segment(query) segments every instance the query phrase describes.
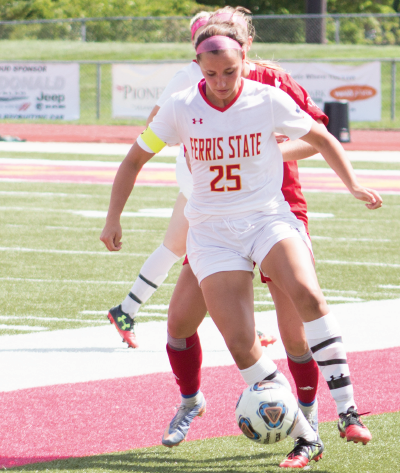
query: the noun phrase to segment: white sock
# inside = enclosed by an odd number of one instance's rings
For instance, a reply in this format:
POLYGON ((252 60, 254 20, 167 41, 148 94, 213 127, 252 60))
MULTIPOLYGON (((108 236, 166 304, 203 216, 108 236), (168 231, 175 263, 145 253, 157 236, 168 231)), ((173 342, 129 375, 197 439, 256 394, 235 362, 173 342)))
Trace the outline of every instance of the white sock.
POLYGON ((256 383, 261 381, 270 375, 274 373, 277 369, 276 364, 263 353, 259 360, 253 365, 247 369, 239 370, 245 382, 250 386, 256 383))
POLYGON ((181 394, 181 405, 185 406, 186 407, 194 407, 195 405, 200 403, 204 397, 203 393, 200 391, 198 391, 194 396, 188 397, 183 397, 181 394))
POLYGON ((346 354, 342 340, 340 328, 333 314, 330 313, 314 321, 303 323, 306 337, 314 358, 317 363, 324 378, 327 382, 332 396, 336 404, 338 414, 346 412, 348 408, 352 406, 356 407, 353 395, 353 387, 350 380, 350 374, 346 354))
POLYGON ((308 422, 299 407, 297 422, 291 433, 290 432, 289 436, 295 439, 301 437, 310 442, 313 442, 317 440, 317 433, 313 430, 308 422))
POLYGON ((140 305, 148 300, 168 276, 168 272, 171 268, 180 258, 168 249, 162 244, 150 255, 141 269, 138 277, 131 289, 129 294, 121 304, 122 311, 129 314, 132 318, 138 312, 140 305))

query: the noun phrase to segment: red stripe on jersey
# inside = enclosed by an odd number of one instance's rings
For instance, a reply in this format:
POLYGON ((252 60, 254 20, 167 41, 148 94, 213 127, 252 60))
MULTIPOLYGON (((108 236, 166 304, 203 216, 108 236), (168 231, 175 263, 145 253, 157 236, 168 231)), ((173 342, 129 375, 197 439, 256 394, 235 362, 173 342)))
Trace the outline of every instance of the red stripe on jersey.
POLYGON ((237 94, 235 97, 229 104, 222 108, 215 105, 211 103, 208 99, 206 95, 206 82, 204 78, 199 82, 198 87, 201 95, 207 104, 218 111, 223 112, 229 109, 237 101, 241 94, 244 86, 244 82, 242 78, 241 80, 241 85, 237 94))

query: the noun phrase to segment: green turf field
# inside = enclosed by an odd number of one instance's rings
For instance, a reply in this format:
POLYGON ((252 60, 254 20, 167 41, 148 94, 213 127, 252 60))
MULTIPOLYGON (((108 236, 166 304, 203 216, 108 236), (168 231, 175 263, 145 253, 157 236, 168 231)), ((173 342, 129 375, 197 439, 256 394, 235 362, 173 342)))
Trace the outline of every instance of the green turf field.
MULTIPOLYGON (((117 62, 123 60, 153 60, 174 59, 191 60, 194 56, 191 44, 187 43, 120 43, 116 42, 102 43, 95 43, 75 41, 59 41, 23 40, 19 41, 4 40, 0 42, 0 61, 27 60, 49 61, 54 60, 109 60, 117 62)), ((400 46, 381 46, 332 44, 322 45, 254 43, 249 57, 278 60, 295 59, 346 59, 350 58, 367 59, 398 58, 400 54, 400 46)), ((144 124, 144 120, 111 119, 111 65, 102 65, 101 94, 101 115, 100 120, 96 120, 96 65, 84 64, 81 68, 81 119, 70 123, 89 124, 144 124)), ((399 65, 397 65, 396 106, 396 120, 391 122, 390 113, 390 96, 391 84, 389 63, 382 63, 382 120, 378 122, 355 122, 350 125, 354 128, 400 128, 400 96, 399 65)), ((22 119, 14 122, 23 123, 22 119)))
MULTIPOLYGON (((107 473, 114 472, 158 473, 257 473, 291 471, 279 469, 279 464, 292 447, 289 439, 265 448, 251 442, 243 436, 237 437, 226 437, 197 441, 187 442, 176 448, 170 450, 162 446, 131 451, 29 465, 12 469, 13 472, 44 472, 52 473, 61 472, 107 473)), ((357 445, 340 440, 335 422, 320 424, 320 433, 326 449, 323 459, 318 462, 313 462, 301 471, 309 470, 324 473, 399 473, 398 441, 400 430, 400 413, 393 413, 368 417, 367 423, 374 435, 373 440, 366 446, 357 445)))
MULTIPOLYGON (((118 253, 108 253, 99 240, 104 218, 90 218, 77 214, 79 210, 107 210, 111 186, 105 185, 23 183, 0 182, 0 231, 1 240, 0 255, 1 304, 0 321, 0 334, 28 333, 32 331, 82 327, 106 323, 105 312, 125 297, 146 258, 162 241, 169 218, 122 218, 124 249, 118 253)), ((400 229, 400 196, 384 196, 384 208, 371 212, 348 194, 319 193, 306 193, 310 212, 331 213, 334 217, 310 219, 310 230, 313 242, 320 283, 330 303, 387 299, 400 297, 398 236, 400 229), (332 260, 343 262, 339 264, 323 262, 332 260), (375 265, 359 265, 370 262, 375 265)), ((172 208, 177 194, 178 188, 147 187, 137 186, 126 207, 128 211, 150 208, 172 208)), ((166 282, 143 308, 141 321, 160 320, 160 315, 166 316, 168 303, 181 267, 179 263, 172 268, 166 282), (162 305, 163 309, 153 307, 162 305)), ((254 285, 255 290, 256 312, 274 308, 268 292, 256 276, 254 285)))

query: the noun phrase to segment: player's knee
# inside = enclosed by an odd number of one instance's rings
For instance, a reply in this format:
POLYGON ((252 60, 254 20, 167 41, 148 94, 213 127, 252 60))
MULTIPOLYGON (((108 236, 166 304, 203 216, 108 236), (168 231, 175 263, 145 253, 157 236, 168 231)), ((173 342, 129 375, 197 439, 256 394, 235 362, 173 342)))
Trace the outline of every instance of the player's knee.
POLYGON ((306 312, 310 314, 318 314, 324 312, 326 309, 326 302, 322 292, 319 287, 303 287, 297 299, 299 307, 302 312, 306 312))

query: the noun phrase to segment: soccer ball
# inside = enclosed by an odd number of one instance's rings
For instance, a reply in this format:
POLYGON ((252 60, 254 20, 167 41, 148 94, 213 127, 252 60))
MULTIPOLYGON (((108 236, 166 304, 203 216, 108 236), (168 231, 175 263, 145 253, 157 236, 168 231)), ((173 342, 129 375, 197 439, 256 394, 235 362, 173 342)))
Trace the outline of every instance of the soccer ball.
POLYGON ((265 380, 246 388, 241 395, 237 403, 235 412, 237 424, 245 436, 254 441, 261 444, 272 444, 280 441, 286 438, 293 429, 297 422, 299 408, 296 400, 292 393, 283 386, 273 381, 265 381, 265 380))

